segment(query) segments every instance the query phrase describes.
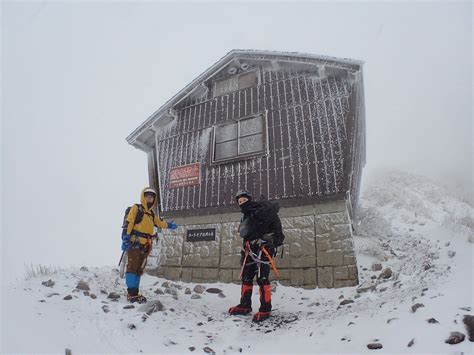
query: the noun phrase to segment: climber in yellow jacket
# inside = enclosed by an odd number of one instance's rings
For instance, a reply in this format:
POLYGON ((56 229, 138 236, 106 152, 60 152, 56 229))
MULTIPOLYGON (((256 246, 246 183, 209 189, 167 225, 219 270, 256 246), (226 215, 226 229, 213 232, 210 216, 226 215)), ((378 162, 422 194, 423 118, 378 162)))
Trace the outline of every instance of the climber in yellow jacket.
POLYGON ((142 204, 136 204, 131 207, 128 213, 124 227, 124 232, 122 236, 122 250, 127 253, 128 262, 125 277, 127 289, 127 299, 131 302, 137 302, 142 303, 146 302, 146 298, 139 294, 139 290, 140 278, 143 273, 147 258, 152 248, 152 242, 154 235, 154 227, 176 229, 177 225, 172 221, 166 222, 153 212, 157 202, 157 192, 153 189, 149 187, 142 190, 140 200, 142 204))

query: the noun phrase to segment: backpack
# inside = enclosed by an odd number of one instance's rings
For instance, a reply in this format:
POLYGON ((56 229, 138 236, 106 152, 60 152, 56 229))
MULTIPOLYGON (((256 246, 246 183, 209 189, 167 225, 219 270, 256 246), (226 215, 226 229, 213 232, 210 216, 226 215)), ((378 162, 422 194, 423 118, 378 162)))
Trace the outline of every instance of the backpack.
POLYGON ((258 201, 258 205, 253 212, 253 216, 254 228, 259 231, 263 234, 271 233, 273 236, 273 244, 276 248, 282 245, 285 237, 283 233, 280 219, 278 215, 279 209, 279 203, 276 201, 260 200, 262 201, 258 201))
MULTIPOLYGON (((140 223, 143 219, 143 217, 145 213, 143 206, 140 204, 136 204, 134 205, 138 207, 138 210, 135 218, 134 225, 136 225, 140 223)), ((130 206, 126 208, 125 213, 123 218, 122 231, 122 235, 124 235, 127 233, 128 225, 127 217, 132 207, 133 206, 130 206)), ((154 214, 153 210, 150 210, 152 218, 154 219, 154 214)))

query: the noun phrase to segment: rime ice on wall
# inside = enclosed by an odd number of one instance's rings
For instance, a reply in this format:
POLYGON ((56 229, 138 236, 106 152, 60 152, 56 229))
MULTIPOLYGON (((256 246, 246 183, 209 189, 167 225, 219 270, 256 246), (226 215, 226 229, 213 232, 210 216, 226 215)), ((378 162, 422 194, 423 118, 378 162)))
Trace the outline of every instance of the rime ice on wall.
POLYGON ((343 193, 349 190, 349 162, 352 158, 352 144, 354 139, 355 97, 354 84, 346 77, 333 76, 317 78, 306 72, 288 70, 266 70, 260 67, 262 80, 259 85, 198 102, 183 103, 177 107, 177 120, 158 131, 157 144, 159 154, 160 186, 163 196, 163 212, 195 208, 225 206, 233 203, 233 195, 240 188, 245 187, 258 196, 262 195, 270 199, 279 198, 313 197, 343 193), (268 154, 216 165, 211 164, 210 157, 212 130, 215 125, 262 113, 266 119, 268 154), (169 189, 169 172, 171 168, 197 162, 202 162, 201 185, 169 189))

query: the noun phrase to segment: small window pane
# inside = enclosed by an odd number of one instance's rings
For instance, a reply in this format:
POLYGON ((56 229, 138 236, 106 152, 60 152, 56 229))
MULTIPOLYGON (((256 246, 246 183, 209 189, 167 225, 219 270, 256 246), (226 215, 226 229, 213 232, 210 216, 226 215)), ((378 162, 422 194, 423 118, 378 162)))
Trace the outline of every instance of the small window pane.
POLYGON ((233 140, 235 141, 230 141, 223 143, 216 144, 215 149, 215 160, 219 160, 233 157, 237 156, 237 140, 233 140))
POLYGON ((239 154, 245 154, 254 152, 258 152, 263 150, 263 134, 257 134, 255 135, 249 136, 241 138, 240 137, 239 144, 239 154))
POLYGON ((238 84, 238 88, 240 89, 243 89, 255 86, 257 85, 257 77, 256 72, 250 72, 239 76, 238 84))
POLYGON ((219 143, 230 140, 237 139, 237 123, 221 126, 217 126, 216 129, 216 143, 219 143))
POLYGON ((238 90, 238 82, 237 77, 231 77, 229 78, 224 80, 218 81, 215 83, 215 89, 214 96, 217 96, 225 94, 229 92, 236 91, 238 90))
POLYGON ((240 121, 240 136, 245 136, 250 134, 261 133, 263 132, 263 124, 261 115, 256 117, 240 121))

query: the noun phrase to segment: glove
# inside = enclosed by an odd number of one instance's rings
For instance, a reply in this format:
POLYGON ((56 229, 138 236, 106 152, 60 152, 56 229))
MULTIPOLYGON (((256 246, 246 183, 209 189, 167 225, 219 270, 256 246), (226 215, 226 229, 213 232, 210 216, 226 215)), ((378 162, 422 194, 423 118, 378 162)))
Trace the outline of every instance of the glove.
POLYGON ((175 222, 171 220, 172 221, 167 222, 168 227, 166 228, 173 230, 177 228, 178 227, 176 223, 175 222))
POLYGON ((125 252, 129 250, 131 246, 130 237, 130 236, 125 234, 125 235, 122 236, 122 243, 121 250, 125 252))

